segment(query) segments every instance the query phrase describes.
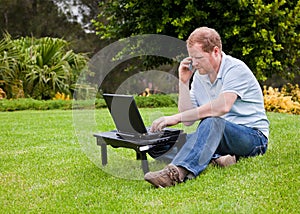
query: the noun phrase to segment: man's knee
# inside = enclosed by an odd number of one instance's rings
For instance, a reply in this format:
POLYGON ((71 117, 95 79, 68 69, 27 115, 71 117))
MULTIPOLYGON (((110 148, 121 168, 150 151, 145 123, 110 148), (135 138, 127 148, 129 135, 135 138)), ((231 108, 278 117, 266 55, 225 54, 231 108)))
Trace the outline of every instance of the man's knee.
POLYGON ((201 120, 200 124, 203 123, 220 124, 218 123, 220 123, 224 124, 225 122, 225 120, 223 118, 219 117, 208 117, 206 118, 205 118, 201 120))
POLYGON ((204 119, 200 122, 198 129, 199 127, 200 131, 201 129, 206 128, 211 131, 216 132, 223 132, 225 128, 225 122, 226 122, 223 118, 219 117, 208 117, 204 119))

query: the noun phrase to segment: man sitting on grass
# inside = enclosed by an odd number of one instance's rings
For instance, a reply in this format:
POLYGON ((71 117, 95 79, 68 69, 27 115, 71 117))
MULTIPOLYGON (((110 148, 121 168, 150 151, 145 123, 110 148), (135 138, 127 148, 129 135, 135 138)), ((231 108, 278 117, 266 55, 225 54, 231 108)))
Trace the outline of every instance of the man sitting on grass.
POLYGON ((264 107, 263 95, 259 84, 252 72, 245 63, 222 52, 222 46, 221 39, 218 33, 213 29, 205 27, 200 27, 191 33, 187 41, 187 48, 189 56, 180 63, 179 70, 179 102, 178 107, 180 113, 170 116, 161 117, 153 122, 151 129, 153 132, 161 130, 165 127, 175 125, 181 122, 186 125, 191 125, 196 121, 200 121, 196 131, 188 136, 186 142, 174 158, 171 163, 162 170, 154 172, 149 172, 145 175, 144 179, 157 187, 168 187, 184 181, 188 178, 198 176, 208 165, 213 158, 219 165, 226 166, 236 162, 236 157, 249 157, 266 153, 267 148, 269 129, 269 122, 266 115, 264 107), (189 89, 189 82, 193 75, 193 79, 190 91, 189 89))

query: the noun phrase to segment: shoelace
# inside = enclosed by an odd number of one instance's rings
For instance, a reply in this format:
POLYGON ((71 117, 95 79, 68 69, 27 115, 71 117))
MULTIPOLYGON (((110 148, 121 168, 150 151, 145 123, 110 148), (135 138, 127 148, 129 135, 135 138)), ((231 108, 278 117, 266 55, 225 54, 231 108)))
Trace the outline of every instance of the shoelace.
POLYGON ((168 174, 172 182, 172 185, 175 185, 177 181, 177 183, 183 182, 179 179, 179 173, 177 169, 171 166, 169 166, 168 169, 168 174))

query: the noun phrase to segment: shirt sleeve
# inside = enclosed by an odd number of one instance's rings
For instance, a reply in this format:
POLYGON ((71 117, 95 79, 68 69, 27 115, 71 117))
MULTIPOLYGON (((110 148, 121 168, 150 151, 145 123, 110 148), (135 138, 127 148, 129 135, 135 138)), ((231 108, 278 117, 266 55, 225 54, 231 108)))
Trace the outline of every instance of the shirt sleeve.
POLYGON ((242 99, 244 99, 245 95, 249 88, 252 80, 253 79, 253 75, 251 71, 246 65, 240 64, 232 67, 226 72, 225 73, 223 77, 223 84, 221 92, 223 93, 226 92, 232 92, 236 94, 242 99))

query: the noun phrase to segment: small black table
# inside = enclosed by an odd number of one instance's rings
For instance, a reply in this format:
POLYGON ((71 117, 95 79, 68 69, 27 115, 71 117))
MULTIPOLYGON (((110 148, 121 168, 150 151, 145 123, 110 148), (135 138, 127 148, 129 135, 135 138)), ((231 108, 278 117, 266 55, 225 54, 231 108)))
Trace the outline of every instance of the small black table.
POLYGON ((104 166, 108 163, 107 160, 107 145, 110 145, 115 148, 121 147, 126 148, 133 149, 137 152, 136 153, 137 160, 141 160, 141 164, 144 174, 146 174, 149 170, 148 162, 147 157, 147 153, 151 151, 151 149, 153 149, 158 146, 169 145, 173 145, 177 142, 183 140, 185 140, 185 133, 180 133, 180 134, 170 138, 168 141, 160 143, 150 143, 146 140, 134 140, 124 139, 118 136, 116 130, 115 130, 107 132, 96 133, 92 136, 96 137, 98 147, 99 146, 101 146, 101 153, 102 165, 104 166))

